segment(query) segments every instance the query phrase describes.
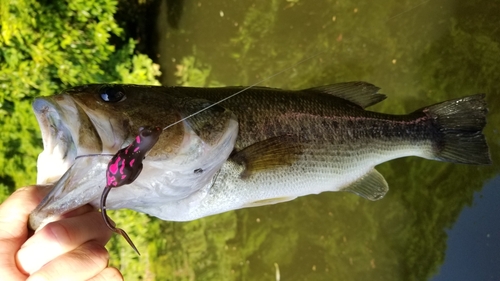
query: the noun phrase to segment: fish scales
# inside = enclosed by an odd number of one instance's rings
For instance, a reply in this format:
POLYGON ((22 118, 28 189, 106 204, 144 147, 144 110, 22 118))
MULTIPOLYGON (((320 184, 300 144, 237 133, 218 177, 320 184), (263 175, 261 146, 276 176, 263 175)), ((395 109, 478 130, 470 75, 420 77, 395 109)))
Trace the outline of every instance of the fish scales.
MULTIPOLYGON (((63 155, 113 153, 131 143, 139 127, 146 126, 165 127, 202 109, 207 109, 165 130, 143 163, 143 171, 133 183, 113 190, 106 203, 107 209, 128 208, 147 213, 165 220, 186 221, 241 208, 265 205, 288 201, 297 197, 329 191, 349 191, 371 200, 381 199, 388 190, 386 180, 373 168, 379 164, 399 157, 417 156, 429 159, 470 164, 490 164, 489 151, 482 131, 486 123, 486 105, 483 95, 475 95, 441 103, 417 110, 407 115, 391 115, 369 111, 364 108, 383 100, 386 96, 378 93, 379 88, 365 82, 348 82, 294 91, 260 87, 254 87, 219 104, 217 102, 232 95, 244 87, 206 88, 160 87, 129 85, 89 85, 70 89, 61 95, 39 98, 34 103, 34 109, 42 130, 45 153, 38 163, 50 160, 55 166, 68 165, 66 173, 56 181, 54 189, 31 215, 30 226, 36 228, 48 217, 63 213, 87 203, 98 206, 100 192, 105 184, 105 165, 110 157, 100 156, 65 160, 63 155), (79 127, 94 132, 85 138, 85 143, 78 143, 79 127), (97 138, 95 146, 89 145, 91 137, 97 138), (59 105, 63 101, 67 103, 66 108, 59 105), (52 126, 56 132, 43 128, 52 126)), ((39 176, 40 183, 55 179, 52 173, 49 177, 39 176)))
MULTIPOLYGON (((239 118, 239 133, 234 149, 239 150, 272 137, 291 134, 302 144, 301 156, 292 165, 261 172, 249 178, 241 178, 244 169, 241 165, 231 164, 223 166, 213 187, 203 207, 190 210, 193 219, 207 212, 219 213, 229 208, 237 202, 243 207, 256 206, 287 201, 299 196, 327 191, 336 191, 367 173, 376 165, 395 158, 413 155, 429 158, 433 157, 432 139, 437 135, 430 118, 421 113, 400 116, 377 113, 364 110, 360 107, 344 100, 324 93, 300 93, 300 99, 289 99, 295 93, 286 91, 263 89, 253 89, 220 105, 233 111, 237 116, 248 116, 248 112, 252 112, 251 118, 239 118), (276 185, 285 187, 277 194, 273 190, 276 185), (307 190, 302 186, 311 186, 307 190), (228 199, 228 194, 234 195, 228 199)), ((206 91, 192 97, 220 100, 235 91, 227 88, 228 91, 206 91)))
MULTIPOLYGON (((313 140, 320 138, 337 142, 348 141, 352 138, 360 139, 373 138, 407 138, 411 140, 422 139, 429 139, 430 129, 432 129, 428 123, 432 121, 422 114, 406 115, 391 115, 367 111, 347 101, 325 93, 290 91, 255 87, 249 90, 222 103, 221 106, 228 108, 238 116, 240 132, 235 147, 240 149, 273 136, 293 133, 303 138, 313 140), (421 135, 425 132, 426 136, 421 135)), ((228 96, 239 88, 226 88, 213 90, 209 88, 197 92, 198 89, 181 88, 177 89, 189 96, 211 100, 219 100, 228 96)))

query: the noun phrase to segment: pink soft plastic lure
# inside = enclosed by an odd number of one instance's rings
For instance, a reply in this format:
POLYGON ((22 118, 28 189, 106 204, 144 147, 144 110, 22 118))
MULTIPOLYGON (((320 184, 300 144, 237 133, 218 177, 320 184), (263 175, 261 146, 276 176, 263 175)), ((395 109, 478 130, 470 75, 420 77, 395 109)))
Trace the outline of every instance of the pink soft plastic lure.
POLYGON ((101 196, 100 207, 102 216, 106 224, 110 229, 124 237, 133 249, 140 255, 139 252, 127 234, 124 230, 116 227, 111 223, 106 211, 106 199, 111 189, 117 187, 132 183, 138 176, 141 173, 143 166, 142 162, 147 152, 151 150, 158 140, 161 133, 162 133, 162 129, 158 127, 143 127, 139 129, 139 134, 130 145, 118 151, 113 157, 108 164, 106 175, 107 178, 106 185, 101 196))

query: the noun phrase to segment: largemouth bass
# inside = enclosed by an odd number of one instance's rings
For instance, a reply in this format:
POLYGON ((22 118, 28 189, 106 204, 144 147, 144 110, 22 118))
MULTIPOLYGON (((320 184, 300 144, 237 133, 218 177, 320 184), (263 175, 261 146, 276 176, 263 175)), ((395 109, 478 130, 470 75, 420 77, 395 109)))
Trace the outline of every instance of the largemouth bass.
POLYGON ((455 99, 417 110, 407 115, 391 115, 368 111, 364 109, 385 99, 376 86, 363 82, 349 82, 301 90, 293 91, 261 87, 254 87, 219 104, 213 104, 243 89, 239 87, 210 88, 168 87, 128 85, 88 85, 69 89, 58 95, 37 98, 32 105, 42 132, 44 148, 38 159, 38 184, 55 182, 53 190, 31 214, 30 226, 36 230, 44 221, 88 203, 98 208, 100 196, 106 184, 106 167, 113 154, 133 141, 140 127, 151 126, 166 128, 143 162, 142 173, 130 184, 113 189, 109 194, 106 205, 107 209, 127 208, 146 213, 164 220, 187 221, 241 208, 265 205, 288 201, 297 197, 329 191, 349 191, 371 200, 378 200, 386 194, 388 186, 383 176, 374 169, 376 165, 400 157, 417 156, 429 159, 466 164, 487 164, 491 162, 487 144, 482 131, 486 123, 487 107, 482 94, 455 99), (209 108, 168 128, 168 126, 207 107, 209 108))

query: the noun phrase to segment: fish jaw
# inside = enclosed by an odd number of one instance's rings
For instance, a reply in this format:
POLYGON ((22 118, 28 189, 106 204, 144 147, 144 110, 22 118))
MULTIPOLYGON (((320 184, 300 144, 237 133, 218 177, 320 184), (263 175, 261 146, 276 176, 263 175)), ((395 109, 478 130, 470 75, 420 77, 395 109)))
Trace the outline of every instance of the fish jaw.
MULTIPOLYGON (((113 189, 108 196, 105 209, 117 209, 126 208, 141 211, 157 217, 164 216, 165 205, 172 205, 185 198, 193 198, 192 194, 204 194, 214 183, 219 171, 233 150, 238 133, 238 122, 234 117, 228 120, 227 128, 217 143, 211 146, 202 141, 192 130, 188 130, 183 142, 182 148, 173 159, 164 160, 146 157, 144 164, 143 171, 133 183, 113 189)), ((88 203, 98 209, 100 196, 106 184, 106 174, 107 164, 111 158, 108 154, 99 156, 83 157, 77 158, 69 170, 64 174, 51 191, 30 215, 30 227, 35 230, 51 221, 55 220, 61 215, 88 203)), ((196 206, 203 198, 197 200, 190 200, 190 204, 181 206, 176 212, 183 213, 196 206)), ((189 125, 185 124, 188 129, 189 125)))
POLYGON ((62 94, 53 96, 36 98, 32 105, 33 109, 41 130, 44 150, 39 154, 37 162, 37 184, 55 183, 51 191, 30 215, 30 226, 35 230, 41 225, 55 219, 64 212, 86 204, 98 197, 98 192, 88 186, 98 185, 97 181, 99 172, 105 170, 109 157, 88 157, 80 158, 76 161, 78 155, 97 154, 102 153, 102 143, 93 123, 71 96, 67 94, 62 94), (73 189, 76 184, 89 191, 77 195, 73 189))
POLYGON ((88 118, 84 115, 79 107, 75 104, 73 99, 67 95, 60 95, 52 97, 44 97, 36 98, 33 104, 33 109, 41 130, 44 150, 40 154, 37 161, 38 172, 37 175, 37 184, 45 184, 55 182, 70 168, 77 155, 81 155, 99 152, 103 149, 100 140, 91 144, 86 140, 91 140, 99 139, 94 127, 88 118), (78 127, 70 126, 74 123, 83 124, 78 127))
MULTIPOLYGON (((64 93, 48 97, 40 97, 35 99, 32 106, 42 134, 43 150, 38 156, 37 165, 37 184, 54 184, 51 191, 30 215, 30 226, 35 229, 48 222, 57 219, 59 215, 94 201, 98 198, 105 178, 104 174, 110 158, 109 153, 115 152, 129 139, 125 136, 129 135, 128 127, 114 125, 107 117, 104 122, 99 122, 96 114, 88 115, 89 110, 81 106, 71 93, 71 89, 64 93), (104 143, 101 134, 107 135, 107 139, 113 139, 112 144, 104 143), (109 127, 115 127, 110 131, 104 131, 109 127), (95 155, 90 157, 77 157, 86 155, 95 155), (103 153, 108 153, 108 155, 96 156, 103 153)), ((127 120, 123 120, 121 124, 127 124, 127 120)))
POLYGON ((35 230, 50 222, 58 219, 60 215, 89 203, 97 208, 100 195, 105 184, 105 172, 110 156, 102 156, 86 157, 78 158, 56 183, 49 193, 35 209, 30 215, 29 220, 30 227, 35 230))
MULTIPOLYGON (((150 112, 133 113, 134 102, 133 89, 124 88, 131 94, 126 101, 115 106, 100 105, 92 90, 98 86, 91 85, 68 90, 64 94, 36 99, 33 105, 42 133, 44 149, 38 160, 39 183, 55 182, 53 189, 30 215, 30 228, 37 229, 51 221, 56 220, 60 215, 87 204, 99 209, 99 199, 105 185, 107 166, 112 154, 129 144, 137 132, 137 128, 144 125, 156 125, 165 126, 192 112, 187 111, 179 114, 174 110, 168 110, 168 103, 153 102, 154 112, 158 112, 160 106, 165 114, 159 118, 142 118, 150 112), (126 109, 127 101, 132 105, 126 109)), ((212 184, 218 172, 233 150, 238 133, 238 122, 236 116, 229 111, 219 108, 212 113, 208 111, 201 117, 215 122, 200 121, 195 118, 186 120, 162 133, 159 141, 144 160, 142 172, 132 184, 113 189, 108 196, 106 204, 107 209, 115 209, 126 208, 138 210, 146 207, 150 210, 149 214, 159 216, 158 211, 160 206, 182 199, 212 184), (213 128, 207 132, 206 127, 213 128), (200 130, 205 133, 199 135, 200 130)), ((194 103, 193 110, 197 110, 199 106, 203 106, 206 102, 201 101, 194 103)), ((144 86, 137 90, 148 90, 144 86)), ((155 95, 147 97, 152 99, 155 95)))

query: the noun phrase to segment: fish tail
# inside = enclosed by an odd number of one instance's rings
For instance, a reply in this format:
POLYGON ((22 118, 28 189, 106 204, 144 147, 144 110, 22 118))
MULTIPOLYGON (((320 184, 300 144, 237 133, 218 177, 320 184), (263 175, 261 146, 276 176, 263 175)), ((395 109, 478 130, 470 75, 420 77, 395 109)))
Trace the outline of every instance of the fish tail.
POLYGON ((430 117, 434 126, 435 136, 433 146, 435 159, 442 161, 467 164, 474 164, 478 165, 487 164, 491 164, 489 149, 482 131, 486 124, 487 107, 484 94, 478 94, 436 104, 419 110, 429 117, 430 117))

